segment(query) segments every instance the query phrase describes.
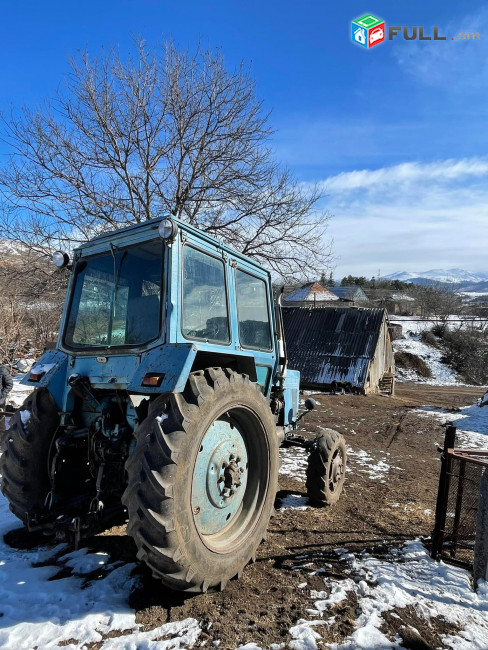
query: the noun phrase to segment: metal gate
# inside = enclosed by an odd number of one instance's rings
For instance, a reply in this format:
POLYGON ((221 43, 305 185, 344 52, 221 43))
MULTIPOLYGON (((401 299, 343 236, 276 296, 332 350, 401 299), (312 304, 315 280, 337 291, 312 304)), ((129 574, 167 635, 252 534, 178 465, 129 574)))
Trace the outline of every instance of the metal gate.
POLYGON ((443 560, 472 570, 473 564, 481 478, 488 467, 488 450, 472 450, 455 448, 456 427, 448 426, 446 430, 444 449, 441 459, 441 469, 436 509, 435 526, 433 533, 431 557, 438 560, 443 560))

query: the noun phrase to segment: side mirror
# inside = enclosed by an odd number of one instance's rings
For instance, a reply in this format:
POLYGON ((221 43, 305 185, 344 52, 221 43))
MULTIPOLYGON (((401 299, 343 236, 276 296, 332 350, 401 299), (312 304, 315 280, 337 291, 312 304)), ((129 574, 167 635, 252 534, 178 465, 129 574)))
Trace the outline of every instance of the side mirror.
POLYGON ((309 411, 310 411, 314 410, 317 406, 317 404, 315 400, 311 398, 307 398, 305 401, 305 408, 309 411))

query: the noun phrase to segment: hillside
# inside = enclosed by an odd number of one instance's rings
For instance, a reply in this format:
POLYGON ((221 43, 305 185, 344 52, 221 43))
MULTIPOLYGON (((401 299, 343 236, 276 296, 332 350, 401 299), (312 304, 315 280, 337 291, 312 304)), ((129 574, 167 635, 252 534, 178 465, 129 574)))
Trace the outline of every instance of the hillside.
POLYGON ((382 279, 392 281, 397 280, 423 286, 452 287, 461 292, 470 293, 488 293, 488 273, 484 272, 473 273, 457 268, 449 269, 433 269, 429 271, 421 272, 396 272, 382 277, 382 279))

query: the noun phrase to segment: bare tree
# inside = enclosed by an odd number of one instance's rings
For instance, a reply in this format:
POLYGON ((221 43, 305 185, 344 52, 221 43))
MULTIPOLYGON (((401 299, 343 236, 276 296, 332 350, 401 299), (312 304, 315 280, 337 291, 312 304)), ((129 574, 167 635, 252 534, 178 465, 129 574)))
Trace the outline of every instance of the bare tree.
POLYGON ((450 316, 455 315, 461 315, 463 311, 462 301, 457 288, 455 285, 444 283, 433 283, 428 285, 414 285, 409 289, 409 293, 416 301, 421 310, 421 315, 427 317, 432 317, 436 324, 438 330, 441 335, 446 331, 450 316))
POLYGON ((38 110, 23 109, 3 117, 4 133, 13 153, 0 172, 0 187, 9 210, 4 212, 2 226, 8 238, 15 238, 40 254, 62 242, 78 242, 104 231, 152 218, 163 213, 171 213, 233 245, 285 277, 303 277, 303 269, 317 273, 328 266, 331 244, 324 239, 327 216, 316 208, 320 195, 317 187, 300 184, 272 158, 269 119, 256 95, 254 82, 244 65, 233 71, 226 70, 222 55, 211 51, 179 52, 170 41, 153 52, 140 40, 134 55, 124 59, 114 51, 96 61, 86 53, 71 62, 71 75, 55 99, 38 110))
POLYGON ((28 349, 42 350, 48 341, 54 341, 58 329, 68 274, 67 269, 60 269, 53 273, 53 266, 46 258, 21 245, 15 245, 10 242, 0 241, 0 363, 3 361, 11 366, 28 349))

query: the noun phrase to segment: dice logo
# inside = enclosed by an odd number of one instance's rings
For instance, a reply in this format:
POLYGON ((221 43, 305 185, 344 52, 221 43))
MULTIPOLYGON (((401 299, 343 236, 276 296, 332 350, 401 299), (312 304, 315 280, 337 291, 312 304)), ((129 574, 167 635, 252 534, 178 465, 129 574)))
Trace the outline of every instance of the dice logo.
POLYGON ((352 38, 353 42, 368 49, 384 41, 385 39, 385 22, 382 20, 370 14, 366 14, 352 21, 352 38))

